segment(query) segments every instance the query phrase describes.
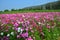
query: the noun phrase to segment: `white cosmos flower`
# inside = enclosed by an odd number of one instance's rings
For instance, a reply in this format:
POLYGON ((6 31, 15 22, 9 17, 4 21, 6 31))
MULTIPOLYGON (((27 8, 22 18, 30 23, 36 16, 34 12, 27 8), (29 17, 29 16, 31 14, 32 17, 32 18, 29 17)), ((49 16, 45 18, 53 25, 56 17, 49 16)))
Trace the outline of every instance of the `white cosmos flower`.
POLYGON ((18 31, 19 30, 22 28, 18 27, 18 31))
POLYGON ((11 34, 7 34, 8 38, 10 35, 11 34))
POLYGON ((20 26, 17 31, 20 32, 21 30, 20 26))
POLYGON ((41 22, 38 22, 38 24, 41 24, 41 22))
POLYGON ((5 33, 1 32, 0 34, 3 35, 5 33))
POLYGON ((21 34, 23 30, 24 29, 21 29, 21 34))
POLYGON ((14 35, 14 32, 11 32, 11 35, 14 35))
POLYGON ((17 31, 22 33, 23 29, 22 30, 19 26, 17 31))

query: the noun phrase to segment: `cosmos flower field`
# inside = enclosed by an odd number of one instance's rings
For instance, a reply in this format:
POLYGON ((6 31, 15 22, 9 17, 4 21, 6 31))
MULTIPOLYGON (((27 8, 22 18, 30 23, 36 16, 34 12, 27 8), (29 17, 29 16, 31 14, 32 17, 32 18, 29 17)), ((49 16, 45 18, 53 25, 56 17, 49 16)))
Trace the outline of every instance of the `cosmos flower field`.
POLYGON ((32 12, 34 13, 30 12, 32 13, 24 13, 10 14, 0 14, 0 40, 59 40, 60 38, 60 12, 32 12))

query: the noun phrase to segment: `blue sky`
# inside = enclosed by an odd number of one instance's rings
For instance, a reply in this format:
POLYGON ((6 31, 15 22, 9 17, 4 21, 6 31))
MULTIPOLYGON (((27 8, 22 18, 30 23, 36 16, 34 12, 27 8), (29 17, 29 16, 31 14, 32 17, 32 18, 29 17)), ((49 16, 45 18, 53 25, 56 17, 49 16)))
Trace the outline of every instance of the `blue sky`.
POLYGON ((57 1, 58 0, 0 0, 0 10, 10 9, 8 10, 13 9, 17 9, 27 7, 32 6, 45 4, 45 3, 57 1))

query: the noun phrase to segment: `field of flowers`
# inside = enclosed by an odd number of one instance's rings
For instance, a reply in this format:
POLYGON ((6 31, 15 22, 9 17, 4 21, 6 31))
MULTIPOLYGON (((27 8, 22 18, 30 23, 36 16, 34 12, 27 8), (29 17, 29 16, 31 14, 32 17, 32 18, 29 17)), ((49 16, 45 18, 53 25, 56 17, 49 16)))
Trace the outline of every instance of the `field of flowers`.
POLYGON ((10 14, 0 14, 0 40, 60 40, 60 12, 32 12, 34 13, 30 12, 32 13, 24 13, 10 14))

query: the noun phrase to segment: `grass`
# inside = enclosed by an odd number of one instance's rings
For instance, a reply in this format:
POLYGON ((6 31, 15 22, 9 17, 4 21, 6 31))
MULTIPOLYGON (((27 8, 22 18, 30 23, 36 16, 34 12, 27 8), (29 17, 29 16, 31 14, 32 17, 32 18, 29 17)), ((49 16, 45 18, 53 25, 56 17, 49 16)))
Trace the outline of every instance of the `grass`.
POLYGON ((60 10, 24 10, 18 11, 19 10, 15 11, 4 11, 0 12, 0 14, 7 14, 16 13, 20 13, 31 12, 60 12, 60 10))

